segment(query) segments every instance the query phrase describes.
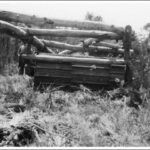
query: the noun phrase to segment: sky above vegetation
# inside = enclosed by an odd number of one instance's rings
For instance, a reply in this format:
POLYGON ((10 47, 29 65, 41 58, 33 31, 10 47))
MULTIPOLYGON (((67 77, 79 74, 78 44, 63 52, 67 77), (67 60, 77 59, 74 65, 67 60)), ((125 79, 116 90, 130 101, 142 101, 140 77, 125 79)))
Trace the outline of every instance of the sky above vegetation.
POLYGON ((69 1, 19 1, 1 1, 0 4, 0 10, 6 10, 23 13, 46 17, 62 19, 80 20, 84 20, 85 18, 86 13, 89 12, 93 13, 95 15, 104 17, 103 18, 103 22, 107 24, 112 24, 118 26, 123 26, 123 27, 129 24, 132 26, 135 31, 139 31, 146 23, 150 22, 150 1, 130 1, 132 2, 126 1, 69 1))

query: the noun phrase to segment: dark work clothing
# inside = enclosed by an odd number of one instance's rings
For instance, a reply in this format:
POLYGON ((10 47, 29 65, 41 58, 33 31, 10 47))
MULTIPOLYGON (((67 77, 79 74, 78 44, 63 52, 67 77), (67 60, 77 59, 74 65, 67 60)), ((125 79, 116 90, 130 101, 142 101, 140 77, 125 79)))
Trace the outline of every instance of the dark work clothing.
POLYGON ((24 71, 24 67, 25 65, 23 59, 22 60, 22 55, 19 55, 19 66, 18 64, 19 71, 19 75, 23 75, 24 71))

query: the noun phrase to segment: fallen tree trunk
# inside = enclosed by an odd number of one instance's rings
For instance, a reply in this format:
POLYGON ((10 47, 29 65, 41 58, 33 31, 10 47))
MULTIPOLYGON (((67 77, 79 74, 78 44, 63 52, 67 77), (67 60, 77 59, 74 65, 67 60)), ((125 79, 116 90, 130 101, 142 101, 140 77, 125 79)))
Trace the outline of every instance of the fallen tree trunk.
POLYGON ((24 42, 26 42, 30 44, 33 44, 38 50, 42 51, 46 51, 50 52, 49 49, 45 47, 44 43, 36 37, 34 36, 30 36, 23 30, 11 24, 4 21, 0 21, 0 31, 1 33, 5 33, 16 38, 18 38, 24 42))
POLYGON ((50 28, 53 24, 55 26, 66 27, 70 27, 82 29, 91 30, 99 30, 113 32, 117 33, 121 35, 124 31, 124 29, 120 27, 116 27, 112 25, 106 25, 99 22, 87 21, 73 21, 57 19, 51 19, 43 17, 38 17, 34 15, 27 15, 13 12, 9 11, 0 11, 0 19, 6 21, 19 22, 28 24, 32 24, 38 26, 50 25, 50 28))
POLYGON ((116 50, 109 48, 97 46, 92 46, 86 47, 86 48, 81 45, 73 45, 65 43, 53 41, 43 40, 42 41, 45 45, 49 47, 53 47, 63 49, 71 50, 73 52, 80 52, 84 51, 93 52, 93 51, 98 52, 98 51, 104 53, 118 53, 122 54, 125 52, 121 49, 120 51, 120 49, 116 50))
POLYGON ((72 37, 89 38, 98 38, 99 40, 112 39, 121 39, 121 37, 117 34, 112 32, 100 31, 96 31, 92 30, 94 31, 84 30, 75 30, 59 29, 37 29, 25 28, 21 28, 24 30, 28 32, 28 34, 33 35, 42 36, 46 36, 63 37, 72 37))

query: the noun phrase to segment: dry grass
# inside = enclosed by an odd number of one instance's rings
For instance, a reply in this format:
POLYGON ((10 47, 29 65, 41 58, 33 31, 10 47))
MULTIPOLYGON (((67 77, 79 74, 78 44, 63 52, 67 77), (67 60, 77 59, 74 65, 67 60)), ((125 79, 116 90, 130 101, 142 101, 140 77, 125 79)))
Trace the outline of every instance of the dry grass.
MULTIPOLYGON (((125 96, 121 98, 115 97, 112 101, 110 95, 106 92, 98 91, 92 92, 82 86, 81 90, 71 92, 67 92, 60 90, 53 90, 50 88, 41 93, 38 91, 33 91, 32 84, 32 79, 27 76, 21 76, 16 75, 12 76, 0 76, 0 99, 1 103, 0 116, 0 142, 1 146, 53 146, 57 147, 70 146, 93 146, 132 146, 150 146, 150 134, 149 130, 150 118, 149 103, 146 107, 142 106, 140 111, 126 105, 126 101, 129 97, 125 96), (16 107, 6 107, 6 104, 10 104, 12 103, 25 106, 25 110, 19 109, 21 110, 16 112, 16 107)), ((116 92, 116 90, 108 92, 112 94, 116 92)))

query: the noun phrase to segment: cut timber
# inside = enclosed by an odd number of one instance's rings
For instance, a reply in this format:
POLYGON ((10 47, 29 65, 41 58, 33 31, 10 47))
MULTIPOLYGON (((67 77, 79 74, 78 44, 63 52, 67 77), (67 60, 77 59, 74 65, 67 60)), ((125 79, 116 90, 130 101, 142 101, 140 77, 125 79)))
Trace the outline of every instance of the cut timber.
POLYGON ((86 84, 107 85, 115 85, 111 83, 114 82, 116 78, 121 79, 119 80, 124 80, 124 76, 126 69, 126 65, 124 61, 124 59, 117 59, 113 58, 109 59, 100 58, 82 57, 57 56, 44 54, 34 55, 36 56, 30 55, 25 55, 25 54, 22 56, 25 61, 23 61, 27 64, 30 63, 30 60, 34 60, 35 64, 34 69, 34 79, 35 85, 52 83, 60 84, 64 83, 66 84, 73 83, 77 84, 79 83, 86 84))
POLYGON ((123 47, 121 46, 120 45, 111 43, 103 42, 99 39, 95 38, 89 38, 87 39, 86 39, 82 41, 85 47, 86 46, 92 45, 97 46, 101 46, 115 49, 120 49, 123 47))
POLYGON ((112 25, 107 25, 100 22, 92 21, 75 21, 65 20, 55 19, 51 19, 54 21, 54 25, 56 26, 71 27, 82 29, 89 30, 99 30, 103 31, 114 32, 120 35, 124 32, 124 29, 120 27, 116 27, 112 25))
POLYGON ((52 55, 44 53, 42 53, 38 55, 33 56, 35 55, 29 55, 23 54, 22 57, 27 60, 31 60, 29 59, 34 60, 41 61, 46 62, 44 61, 50 62, 54 62, 63 63, 67 62, 74 63, 72 62, 80 63, 85 62, 83 63, 88 63, 103 64, 113 64, 124 65, 124 59, 111 58, 107 59, 103 58, 83 57, 78 57, 64 56, 52 55))
POLYGON ((112 25, 106 25, 99 22, 87 21, 73 21, 57 19, 53 19, 37 17, 34 15, 27 15, 13 12, 9 11, 0 11, 0 19, 6 21, 19 22, 29 24, 33 24, 37 26, 42 26, 47 25, 49 24, 51 28, 52 25, 56 26, 65 27, 70 27, 82 29, 93 30, 99 30, 113 32, 120 34, 122 34, 124 31, 124 29, 120 27, 116 27, 112 25))
POLYGON ((102 46, 112 48, 118 49, 123 47, 117 44, 110 43, 104 42, 100 42, 98 43, 93 44, 96 46, 102 46))
POLYGON ((123 40, 123 46, 125 50, 125 59, 126 61, 130 61, 130 53, 132 38, 132 27, 129 25, 127 25, 125 29, 125 34, 123 40))
POLYGON ((118 53, 123 54, 124 52, 123 50, 119 50, 118 48, 118 50, 114 50, 110 48, 97 46, 90 46, 85 48, 81 45, 73 45, 65 43, 55 41, 43 40, 42 41, 45 45, 49 47, 53 47, 63 49, 71 50, 73 52, 84 52, 86 51, 91 52, 96 51, 94 52, 109 53, 118 53))
POLYGON ((51 20, 44 17, 43 18, 37 17, 34 15, 26 15, 22 14, 9 11, 0 11, 0 20, 2 20, 10 22, 18 22, 28 24, 32 24, 37 26, 41 26, 45 24, 53 24, 53 20, 52 22, 51 20))
POLYGON ((14 25, 4 21, 0 21, 0 32, 2 32, 13 36, 18 38, 22 38, 27 36, 27 33, 23 30, 15 26, 14 25))
POLYGON ((129 25, 128 24, 125 28, 125 34, 123 38, 123 46, 125 50, 124 54, 124 58, 126 62, 127 66, 126 79, 125 78, 126 83, 131 84, 132 84, 133 70, 133 65, 131 61, 130 55, 130 51, 132 39, 132 27, 129 25))
POLYGON ((33 35, 42 36, 46 36, 63 37, 72 37, 89 38, 98 38, 99 40, 112 39, 121 39, 118 34, 112 32, 100 31, 96 31, 92 30, 94 31, 84 30, 75 30, 59 29, 37 29, 25 28, 21 28, 24 30, 28 32, 28 34, 33 35))
POLYGON ((0 21, 0 32, 3 33, 7 34, 16 38, 18 38, 23 41, 34 45, 37 49, 41 51, 45 51, 45 50, 49 52, 49 50, 45 47, 44 43, 37 38, 38 37, 32 36, 28 36, 28 34, 23 30, 11 24, 4 21, 0 21))
POLYGON ((26 108, 26 106, 21 104, 15 103, 7 103, 2 106, 5 108, 11 108, 12 110, 12 107, 14 111, 17 112, 24 112, 26 108))

